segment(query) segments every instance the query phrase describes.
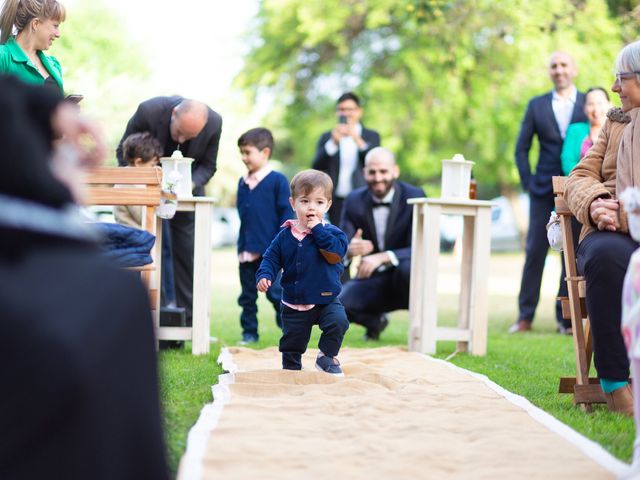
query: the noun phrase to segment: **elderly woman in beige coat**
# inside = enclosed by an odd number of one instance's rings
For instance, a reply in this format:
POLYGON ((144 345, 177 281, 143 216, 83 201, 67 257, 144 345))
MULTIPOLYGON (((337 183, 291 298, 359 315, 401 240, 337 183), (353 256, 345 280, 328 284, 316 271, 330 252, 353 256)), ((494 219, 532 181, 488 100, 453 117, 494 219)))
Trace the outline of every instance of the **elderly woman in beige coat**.
POLYGON ((628 186, 640 186, 640 117, 640 62, 640 42, 634 42, 623 48, 616 61, 616 79, 611 89, 620 97, 622 108, 611 109, 607 114, 607 120, 595 144, 570 174, 565 193, 570 208, 583 225, 577 255, 578 269, 585 278, 587 285, 587 310, 592 327, 595 366, 610 410, 633 415, 633 397, 629 382, 629 362, 620 329, 622 285, 630 256, 639 245, 629 236, 626 216, 619 204, 617 194, 628 186), (634 172, 633 157, 638 165, 638 171, 634 172), (637 133, 634 145, 633 139, 634 129, 637 133))
POLYGON ((640 117, 640 45, 639 41, 628 45, 621 50, 616 61, 616 75, 612 90, 619 95, 623 107, 611 109, 608 113, 606 121, 595 144, 570 174, 566 187, 566 197, 570 208, 583 225, 577 256, 578 269, 585 277, 587 288, 587 309, 592 327, 595 365, 610 410, 633 415, 633 397, 629 382, 629 362, 620 328, 621 318, 621 296, 624 277, 631 255, 638 245, 629 235, 626 215, 618 203, 618 193, 628 186, 640 186, 640 117), (635 130, 637 134, 634 143, 632 138, 635 130), (638 166, 635 172, 632 158, 638 166))

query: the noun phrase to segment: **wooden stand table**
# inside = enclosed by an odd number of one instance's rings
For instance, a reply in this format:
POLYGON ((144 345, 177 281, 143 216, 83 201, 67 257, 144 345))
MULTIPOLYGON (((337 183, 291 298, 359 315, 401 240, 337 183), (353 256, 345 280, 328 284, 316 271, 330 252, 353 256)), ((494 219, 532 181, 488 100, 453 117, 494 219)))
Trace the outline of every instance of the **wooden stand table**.
POLYGON ((192 340, 192 354, 209 354, 210 320, 211 285, 211 236, 213 205, 216 199, 209 197, 179 197, 177 211, 195 212, 194 259, 192 321, 192 327, 160 327, 158 331, 158 339, 163 340, 169 339, 174 340, 192 340))
POLYGON ((407 200, 409 204, 413 204, 413 223, 410 298, 409 350, 431 354, 436 353, 436 340, 451 340, 458 341, 458 351, 469 351, 475 355, 485 355, 487 342, 488 290, 487 279, 489 271, 491 213, 492 202, 487 201, 456 199, 435 199, 419 198, 407 200), (464 216, 464 230, 462 242, 462 261, 458 324, 457 328, 437 327, 437 296, 438 260, 440 249, 440 218, 442 214, 455 214, 464 216))

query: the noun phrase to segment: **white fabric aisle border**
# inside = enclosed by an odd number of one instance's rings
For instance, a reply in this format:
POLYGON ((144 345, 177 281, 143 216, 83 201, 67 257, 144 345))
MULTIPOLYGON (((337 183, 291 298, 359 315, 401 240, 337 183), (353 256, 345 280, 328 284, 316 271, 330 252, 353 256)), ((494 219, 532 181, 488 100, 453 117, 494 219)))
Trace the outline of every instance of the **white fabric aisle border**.
POLYGON ((217 384, 212 386, 213 402, 205 405, 202 410, 197 421, 189 431, 186 450, 181 460, 177 480, 199 480, 203 478, 203 461, 207 444, 212 431, 216 428, 225 405, 230 402, 230 391, 229 386, 235 382, 234 374, 238 369, 233 361, 232 356, 227 348, 223 348, 218 357, 217 361, 228 374, 219 375, 217 384))
POLYGON ((618 476, 626 473, 630 466, 616 458, 597 443, 589 439, 530 402, 525 397, 512 393, 491 380, 485 375, 470 371, 447 361, 423 355, 424 360, 445 364, 450 367, 466 373, 481 381, 491 389, 511 403, 526 411, 531 417, 553 432, 579 448, 584 454, 606 469, 618 476))
MULTIPOLYGON (((230 402, 230 391, 228 386, 235 382, 234 373, 238 371, 237 367, 228 349, 223 347, 217 361, 227 373, 219 376, 217 384, 212 386, 213 402, 204 406, 198 419, 189 432, 186 451, 181 461, 177 480, 201 480, 203 476, 203 460, 207 443, 211 433, 215 428, 222 413, 224 406, 230 402)), ((427 356, 421 356, 427 361, 445 364, 451 368, 459 370, 481 381, 491 389, 511 403, 526 411, 531 417, 553 432, 576 446, 587 456, 617 476, 621 476, 629 470, 629 465, 617 459, 599 445, 566 425, 551 415, 534 405, 525 398, 509 391, 492 381, 485 375, 470 371, 449 362, 427 356)))

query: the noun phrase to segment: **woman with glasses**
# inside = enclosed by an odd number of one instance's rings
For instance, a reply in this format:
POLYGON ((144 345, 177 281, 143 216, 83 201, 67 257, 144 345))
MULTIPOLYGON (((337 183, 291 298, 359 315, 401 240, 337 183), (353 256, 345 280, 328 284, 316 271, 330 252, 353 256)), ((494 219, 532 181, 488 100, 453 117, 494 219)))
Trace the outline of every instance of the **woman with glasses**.
POLYGON ((569 207, 583 225, 577 255, 577 267, 586 280, 586 305, 592 328, 595 366, 610 410, 632 416, 634 408, 633 396, 629 383, 629 361, 621 331, 621 299, 622 287, 630 256, 639 245, 629 235, 627 216, 619 204, 618 195, 628 186, 640 186, 640 168, 635 174, 631 164, 632 155, 636 155, 636 162, 640 161, 640 147, 630 152, 620 146, 634 128, 640 105, 640 40, 624 47, 617 56, 615 80, 611 89, 619 96, 623 108, 613 108, 608 112, 606 121, 595 143, 569 175, 565 191, 569 207))

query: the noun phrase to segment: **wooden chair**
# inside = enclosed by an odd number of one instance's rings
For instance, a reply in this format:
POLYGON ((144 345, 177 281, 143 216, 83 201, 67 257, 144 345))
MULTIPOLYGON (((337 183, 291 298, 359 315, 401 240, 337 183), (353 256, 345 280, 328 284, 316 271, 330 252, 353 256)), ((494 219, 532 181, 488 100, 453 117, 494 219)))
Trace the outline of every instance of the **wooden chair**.
POLYGON ((162 194, 161 188, 162 170, 158 167, 125 168, 115 167, 96 167, 85 170, 84 182, 86 187, 85 205, 103 205, 116 206, 121 205, 146 207, 142 220, 142 228, 156 237, 155 244, 151 251, 152 263, 141 267, 130 268, 141 272, 141 277, 148 288, 155 329, 159 327, 161 276, 162 228, 162 220, 154 214, 159 205, 162 194))
POLYGON ((554 176, 552 180, 555 197, 555 204, 556 212, 560 218, 568 297, 560 297, 564 319, 571 319, 576 366, 576 377, 564 377, 560 378, 559 393, 572 393, 574 397, 574 403, 580 405, 584 411, 590 412, 592 403, 606 403, 604 395, 597 377, 589 377, 592 357, 592 339, 589 321, 586 308, 586 284, 584 278, 577 273, 576 259, 573 238, 580 232, 573 232, 572 223, 573 214, 569 209, 564 197, 564 190, 567 177, 554 176))

